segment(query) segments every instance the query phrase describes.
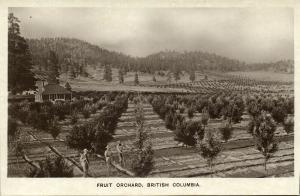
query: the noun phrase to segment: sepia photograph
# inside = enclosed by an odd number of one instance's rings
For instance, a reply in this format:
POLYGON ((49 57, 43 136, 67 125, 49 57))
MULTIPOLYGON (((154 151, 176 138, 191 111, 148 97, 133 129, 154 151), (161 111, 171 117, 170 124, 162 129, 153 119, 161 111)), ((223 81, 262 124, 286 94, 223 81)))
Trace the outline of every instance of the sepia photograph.
POLYGON ((8 12, 8 144, 7 177, 44 178, 84 177, 89 178, 131 177, 236 178, 277 178, 294 176, 294 43, 293 8, 138 8, 122 8, 10 7, 8 12))

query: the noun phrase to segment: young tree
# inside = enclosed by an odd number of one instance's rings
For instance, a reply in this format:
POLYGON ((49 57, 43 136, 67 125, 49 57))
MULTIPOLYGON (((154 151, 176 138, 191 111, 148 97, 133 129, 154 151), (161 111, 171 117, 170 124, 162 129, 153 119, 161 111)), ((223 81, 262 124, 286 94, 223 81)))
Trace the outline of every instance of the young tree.
POLYGON ((124 74, 122 70, 120 68, 119 71, 119 82, 120 84, 124 83, 124 74))
POLYGON ((136 110, 136 124, 137 128, 136 141, 134 142, 134 146, 132 150, 133 154, 132 160, 131 167, 137 177, 144 177, 148 175, 150 173, 154 166, 154 162, 153 158, 154 152, 152 149, 152 144, 148 135, 148 130, 145 130, 144 125, 144 115, 142 105, 141 103, 138 103, 136 110))
POLYGON ((136 85, 140 84, 139 83, 138 73, 136 71, 135 75, 134 84, 136 85))
POLYGON ((32 68, 32 60, 28 45, 26 41, 20 34, 20 28, 19 23, 20 23, 19 19, 14 16, 13 13, 9 13, 8 20, 8 89, 14 94, 19 93, 25 90, 35 89, 35 80, 34 75, 31 70, 32 68))
POLYGON ((103 79, 109 82, 113 81, 112 80, 112 71, 110 66, 108 65, 106 65, 104 69, 104 72, 103 79))
POLYGON ((275 139, 275 134, 276 126, 274 121, 270 114, 265 113, 267 112, 262 112, 256 119, 252 119, 255 121, 252 124, 252 129, 251 131, 253 134, 257 150, 259 150, 263 155, 265 160, 264 163, 265 170, 267 173, 267 161, 271 158, 272 154, 276 152, 278 149, 278 145, 275 139))
POLYGON ((199 146, 201 156, 207 160, 208 165, 212 172, 213 172, 213 162, 218 155, 222 150, 222 146, 220 141, 219 140, 216 136, 216 135, 211 132, 207 132, 207 136, 202 143, 201 142, 199 146))

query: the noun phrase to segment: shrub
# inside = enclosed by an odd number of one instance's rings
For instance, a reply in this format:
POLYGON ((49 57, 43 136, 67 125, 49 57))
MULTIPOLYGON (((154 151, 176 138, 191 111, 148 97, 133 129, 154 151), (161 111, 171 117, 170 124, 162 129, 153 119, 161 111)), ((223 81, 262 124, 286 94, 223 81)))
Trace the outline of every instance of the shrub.
POLYGON ((194 108, 193 109, 192 107, 188 108, 188 112, 187 110, 188 116, 190 119, 194 117, 194 108))
POLYGON ((66 115, 68 114, 68 110, 69 111, 67 106, 63 103, 58 103, 53 105, 54 115, 58 116, 59 121, 60 120, 64 120, 66 115))
POLYGON ((233 129, 231 123, 226 123, 224 126, 219 128, 219 130, 222 136, 222 139, 226 142, 231 138, 233 129))
POLYGON ((56 156, 53 158, 52 158, 49 156, 48 155, 44 161, 40 161, 38 164, 40 168, 38 171, 37 169, 32 167, 28 170, 27 171, 27 176, 30 177, 72 177, 74 176, 73 172, 73 168, 72 166, 67 164, 67 163, 62 157, 56 156))
POLYGON ((167 129, 174 130, 176 128, 174 124, 174 120, 175 116, 174 112, 170 111, 166 114, 165 119, 165 125, 167 129))
POLYGON ((97 109, 96 105, 93 104, 90 109, 91 114, 95 114, 97 111, 97 109))
POLYGON ((104 155, 104 153, 106 149, 107 144, 113 139, 112 135, 108 132, 102 129, 103 128, 96 125, 95 130, 95 137, 93 141, 92 142, 92 148, 96 154, 104 155))
POLYGON ((189 146, 195 146, 197 142, 197 138, 195 136, 196 132, 199 140, 202 140, 204 135, 202 127, 200 123, 201 122, 191 121, 189 122, 179 123, 176 127, 176 131, 175 133, 176 135, 174 139, 179 142, 181 142, 189 146))
POLYGON ((76 111, 72 112, 72 113, 70 117, 71 123, 73 125, 77 123, 78 121, 78 115, 76 111))
POLYGON ((272 116, 277 123, 283 123, 285 118, 286 118, 287 114, 287 112, 285 108, 283 107, 285 106, 280 105, 279 106, 275 106, 272 111, 272 116))
POLYGON ((48 128, 50 123, 53 119, 46 113, 38 113, 35 111, 33 111, 29 113, 28 118, 28 122, 32 127, 43 131, 47 131, 48 128))
POLYGON ((94 140, 95 136, 94 127, 92 123, 86 123, 84 124, 79 126, 75 125, 72 129, 72 130, 66 138, 67 143, 69 147, 79 150, 87 149, 91 149, 92 145, 92 143, 94 140))
POLYGON ((184 113, 185 109, 185 107, 183 106, 179 106, 179 111, 182 115, 184 113))
POLYGON ((85 119, 89 118, 91 113, 90 112, 88 108, 84 108, 86 109, 83 109, 82 113, 85 119))
POLYGON ((8 120, 8 136, 12 138, 15 138, 17 134, 18 130, 18 124, 16 120, 12 118, 9 117, 8 120))
POLYGON ((48 129, 48 131, 52 136, 55 140, 59 134, 60 134, 61 130, 59 126, 58 125, 57 121, 55 119, 50 125, 48 129))
POLYGON ((223 108, 223 114, 225 118, 229 118, 230 120, 230 122, 237 123, 241 121, 242 120, 243 110, 244 112, 244 107, 243 103, 240 103, 240 100, 236 99, 238 100, 233 101, 223 108))
POLYGON ((294 119, 291 117, 287 117, 284 121, 283 125, 284 127, 285 132, 288 134, 293 132, 294 130, 294 119))

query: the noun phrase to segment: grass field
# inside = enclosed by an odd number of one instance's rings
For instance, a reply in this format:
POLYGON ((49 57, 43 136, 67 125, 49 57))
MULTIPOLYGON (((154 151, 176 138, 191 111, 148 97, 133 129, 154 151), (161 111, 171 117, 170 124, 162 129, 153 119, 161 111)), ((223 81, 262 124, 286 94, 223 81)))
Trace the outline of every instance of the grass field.
MULTIPOLYGON (((112 69, 112 81, 110 82, 103 80, 103 69, 96 69, 89 68, 88 72, 90 76, 88 77, 83 77, 79 76, 78 78, 72 80, 68 79, 67 75, 63 74, 60 77, 61 84, 69 82, 73 90, 78 91, 86 91, 90 90, 101 91, 136 91, 159 92, 192 92, 191 89, 183 88, 184 87, 169 88, 168 85, 185 83, 187 84, 191 84, 194 86, 189 79, 189 75, 184 71, 180 77, 180 80, 176 81, 172 78, 169 82, 167 76, 163 76, 155 75, 157 82, 152 81, 153 75, 145 73, 138 73, 139 79, 139 85, 134 85, 134 80, 135 72, 128 72, 124 77, 124 83, 122 84, 119 83, 118 74, 118 69, 112 69), (158 88, 164 85, 164 88, 158 88)), ((289 82, 293 82, 293 74, 278 73, 270 72, 240 72, 216 73, 209 73, 211 72, 203 73, 196 71, 196 78, 195 82, 200 81, 209 81, 213 85, 220 86, 220 84, 216 81, 226 79, 228 84, 230 85, 230 77, 235 76, 261 81, 289 82), (208 80, 204 80, 204 75, 208 75, 208 80)), ((282 85, 283 89, 288 87, 282 85)), ((231 83, 235 86, 238 85, 235 83, 231 83)), ((277 85, 276 89, 280 89, 277 85)), ((270 87, 262 87, 266 89, 270 87)), ((210 88, 211 84, 207 87, 210 88)), ((287 88, 293 88, 292 86, 287 88)), ((201 90, 201 85, 199 89, 201 90)))

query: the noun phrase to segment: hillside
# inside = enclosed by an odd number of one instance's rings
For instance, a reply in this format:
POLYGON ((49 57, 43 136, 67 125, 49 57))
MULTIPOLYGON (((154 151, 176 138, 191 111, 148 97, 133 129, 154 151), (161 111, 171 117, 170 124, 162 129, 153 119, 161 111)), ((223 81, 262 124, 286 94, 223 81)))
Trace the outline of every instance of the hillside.
POLYGON ((227 58, 216 54, 199 51, 184 52, 168 51, 164 51, 149 55, 145 57, 133 57, 117 52, 108 50, 81 40, 69 38, 44 38, 40 39, 27 39, 32 56, 35 70, 47 72, 50 68, 51 64, 48 63, 50 50, 54 51, 57 55, 60 74, 72 75, 76 77, 80 76, 87 77, 88 73, 87 69, 92 66, 94 70, 101 68, 105 65, 109 65, 114 68, 122 69, 126 72, 133 71, 137 71, 152 74, 156 71, 164 70, 168 70, 174 73, 179 73, 183 71, 190 73, 191 71, 196 70, 203 71, 203 70, 227 72, 251 70, 269 70, 277 72, 293 72, 293 66, 294 62, 290 60, 286 61, 281 61, 273 63, 247 64, 244 62, 234 59, 227 58))

